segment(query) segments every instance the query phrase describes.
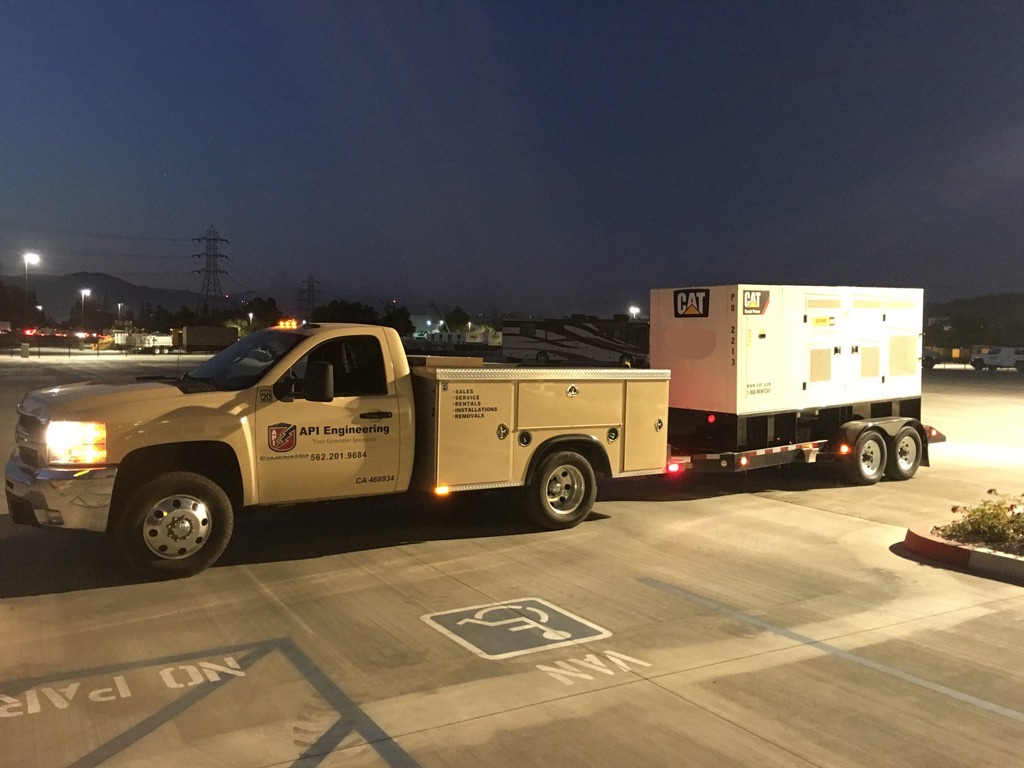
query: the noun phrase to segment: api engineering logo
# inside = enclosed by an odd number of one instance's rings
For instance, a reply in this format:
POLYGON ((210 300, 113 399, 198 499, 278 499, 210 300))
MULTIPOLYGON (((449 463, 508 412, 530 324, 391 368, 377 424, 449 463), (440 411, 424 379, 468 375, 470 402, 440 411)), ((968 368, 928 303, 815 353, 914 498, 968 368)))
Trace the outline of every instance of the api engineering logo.
POLYGON ((291 450, 295 447, 297 438, 297 432, 296 425, 283 423, 268 426, 268 445, 271 450, 275 452, 286 452, 291 450))

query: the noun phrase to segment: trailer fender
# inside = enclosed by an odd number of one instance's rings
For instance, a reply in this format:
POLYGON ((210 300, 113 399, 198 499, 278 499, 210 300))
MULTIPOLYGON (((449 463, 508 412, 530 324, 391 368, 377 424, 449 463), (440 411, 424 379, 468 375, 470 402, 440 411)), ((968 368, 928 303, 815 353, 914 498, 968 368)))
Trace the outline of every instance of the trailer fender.
POLYGON ((870 430, 879 432, 885 440, 888 448, 892 448, 896 437, 905 426, 913 427, 921 439, 922 451, 921 466, 930 466, 929 461, 927 430, 921 422, 915 418, 894 416, 871 419, 862 419, 852 420, 843 424, 838 430, 836 436, 830 441, 829 452, 837 454, 841 453, 841 446, 845 445, 851 447, 855 445, 863 432, 870 430))

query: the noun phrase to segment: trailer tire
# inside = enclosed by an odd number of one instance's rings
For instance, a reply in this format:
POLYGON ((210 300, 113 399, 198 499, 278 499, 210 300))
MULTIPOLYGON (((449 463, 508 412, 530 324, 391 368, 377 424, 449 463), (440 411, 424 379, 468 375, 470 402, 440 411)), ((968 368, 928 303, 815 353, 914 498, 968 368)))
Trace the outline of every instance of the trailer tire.
POLYGON ((885 442, 880 434, 874 431, 864 431, 858 438, 852 452, 847 458, 844 467, 847 478, 854 485, 870 485, 878 482, 884 474, 887 465, 886 458, 887 453, 885 442))
POLYGON ((619 359, 619 365, 623 367, 632 367, 634 363, 634 359, 632 355, 627 353, 623 353, 619 359))
POLYGON ((597 493, 596 477, 592 466, 584 456, 572 451, 560 451, 551 454, 543 460, 526 488, 526 508, 531 519, 540 527, 550 530, 567 529, 575 526, 587 518, 593 506, 597 493))
POLYGON ((907 480, 913 477, 920 466, 922 455, 922 440, 917 430, 910 426, 905 426, 896 435, 889 450, 885 471, 886 477, 893 480, 907 480))
POLYGON ((152 579, 168 579, 192 576, 212 565, 224 552, 233 531, 234 517, 232 505, 226 493, 218 484, 203 475, 190 472, 167 472, 156 477, 141 487, 128 502, 112 532, 122 555, 135 570, 152 579))
POLYGON ((539 351, 536 355, 536 362, 541 365, 546 365, 549 361, 549 356, 547 352, 543 351, 539 351))

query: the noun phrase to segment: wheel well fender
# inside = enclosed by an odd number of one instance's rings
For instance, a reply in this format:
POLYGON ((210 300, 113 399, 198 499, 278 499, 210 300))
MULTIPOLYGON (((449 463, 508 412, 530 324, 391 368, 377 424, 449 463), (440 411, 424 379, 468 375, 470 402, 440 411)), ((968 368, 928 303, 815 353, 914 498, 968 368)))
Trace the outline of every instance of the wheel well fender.
POLYGON ((225 443, 214 441, 196 441, 143 447, 131 452, 119 463, 111 503, 111 512, 108 523, 108 532, 117 521, 125 505, 136 491, 156 476, 165 472, 180 471, 192 472, 206 477, 220 485, 236 510, 241 508, 243 500, 242 478, 238 460, 232 448, 225 443))
POLYGON ((844 443, 852 447, 863 433, 870 431, 880 434, 885 442, 887 450, 893 450, 896 436, 905 427, 911 427, 917 432, 921 440, 922 448, 922 466, 929 466, 928 457, 928 443, 926 430, 923 424, 915 418, 901 417, 886 417, 878 419, 858 419, 844 423, 839 429, 835 439, 835 444, 844 443))
POLYGON ((537 470, 541 463, 551 454, 560 451, 573 451, 586 458, 594 470, 595 474, 611 475, 610 463, 605 449, 597 439, 591 435, 566 435, 550 438, 537 447, 531 458, 525 480, 527 486, 532 483, 537 470))

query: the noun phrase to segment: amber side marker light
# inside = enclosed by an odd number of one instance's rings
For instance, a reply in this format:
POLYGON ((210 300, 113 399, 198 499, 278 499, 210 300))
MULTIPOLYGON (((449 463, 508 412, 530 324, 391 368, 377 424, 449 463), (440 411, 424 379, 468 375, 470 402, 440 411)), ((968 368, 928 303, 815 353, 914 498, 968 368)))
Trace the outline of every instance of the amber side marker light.
POLYGON ((839 452, 842 454, 849 454, 851 450, 850 446, 846 445, 847 444, 842 444, 839 448, 839 452))
POLYGON ((746 466, 748 463, 748 458, 746 457, 741 457, 739 462, 741 466, 746 466))
POLYGON ((441 496, 448 495, 450 492, 450 486, 439 486, 435 487, 435 491, 434 491, 436 495, 441 496))

